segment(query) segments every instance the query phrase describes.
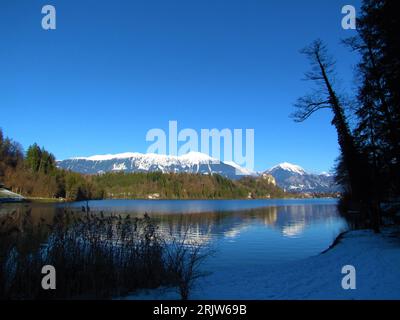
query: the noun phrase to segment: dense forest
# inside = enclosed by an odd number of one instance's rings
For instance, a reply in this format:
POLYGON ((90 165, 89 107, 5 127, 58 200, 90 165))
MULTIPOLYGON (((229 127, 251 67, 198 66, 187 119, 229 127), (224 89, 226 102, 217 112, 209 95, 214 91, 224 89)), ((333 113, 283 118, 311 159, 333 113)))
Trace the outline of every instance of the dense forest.
POLYGON ((306 73, 306 78, 316 84, 313 92, 300 98, 295 106, 294 119, 299 122, 306 120, 315 112, 321 109, 330 109, 333 115, 332 124, 336 129, 341 153, 336 165, 336 180, 343 187, 342 208, 346 211, 361 214, 365 222, 377 232, 382 222, 382 203, 398 199, 400 188, 400 46, 398 34, 400 27, 395 1, 385 0, 364 0, 357 21, 357 36, 344 40, 343 44, 360 56, 355 75, 357 89, 355 94, 351 97, 339 91, 335 77, 335 63, 322 40, 317 40, 302 51, 308 58, 312 67, 311 71, 306 73))
POLYGON ((262 178, 245 178, 238 180, 231 180, 218 175, 187 174, 185 173, 174 174, 176 173, 165 174, 160 172, 144 173, 122 173, 108 173, 101 175, 97 175, 93 177, 94 184, 104 190, 106 198, 146 198, 150 197, 154 198, 175 199, 244 199, 249 197, 254 198, 282 198, 286 194, 279 188, 262 178))
POLYGON ((139 199, 151 198, 156 199, 233 199, 258 198, 280 198, 288 196, 285 192, 264 178, 244 178, 234 181, 223 177, 219 175, 181 174, 155 172, 145 173, 131 173, 117 172, 98 175, 84 175, 60 169, 56 167, 55 157, 50 153, 36 144, 31 145, 24 154, 20 144, 4 136, 0 129, 0 182, 15 192, 30 197, 61 198, 71 201, 77 200, 110 198, 139 199))

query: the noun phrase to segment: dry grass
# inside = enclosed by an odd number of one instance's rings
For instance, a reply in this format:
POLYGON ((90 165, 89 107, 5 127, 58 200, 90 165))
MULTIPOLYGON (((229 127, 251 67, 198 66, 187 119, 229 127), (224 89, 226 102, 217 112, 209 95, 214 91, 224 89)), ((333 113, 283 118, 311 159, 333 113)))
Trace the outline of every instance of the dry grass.
POLYGON ((145 214, 142 218, 133 218, 126 216, 85 213, 63 212, 56 214, 52 223, 48 223, 43 219, 33 224, 30 210, 20 216, 15 212, 0 217, 0 299, 106 299, 127 294, 143 288, 155 288, 161 286, 180 286, 183 299, 187 298, 194 281, 199 275, 198 268, 204 257, 195 246, 188 247, 182 242, 168 243, 161 238, 154 220, 145 214), (57 290, 43 290, 41 286, 42 275, 41 268, 45 265, 53 265, 56 270, 57 290))

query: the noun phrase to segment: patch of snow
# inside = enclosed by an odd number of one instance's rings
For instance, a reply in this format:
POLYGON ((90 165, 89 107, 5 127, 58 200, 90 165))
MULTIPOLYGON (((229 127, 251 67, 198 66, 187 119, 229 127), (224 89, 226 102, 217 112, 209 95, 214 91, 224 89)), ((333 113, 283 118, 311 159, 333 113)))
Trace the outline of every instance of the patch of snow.
MULTIPOLYGON (((241 270, 231 269, 226 269, 215 272, 209 276, 199 280, 190 297, 194 299, 267 300, 282 300, 293 299, 300 300, 316 299, 329 300, 336 299, 341 300, 364 299, 387 299, 396 300, 400 299, 400 238, 393 236, 393 230, 387 229, 380 234, 375 234, 371 231, 366 230, 352 231, 345 234, 339 244, 325 253, 298 261, 276 265, 266 268, 261 265, 241 270), (353 265, 356 269, 356 290, 344 290, 341 285, 344 276, 341 271, 344 265, 353 265)), ((147 290, 121 299, 144 299, 151 300, 180 299, 176 288, 161 288, 163 289, 147 290)))
POLYGON ((20 195, 16 193, 10 191, 6 189, 0 188, 0 197, 4 198, 17 199, 23 199, 23 196, 20 195))
POLYGON ((304 186, 306 185, 300 184, 298 185, 293 185, 289 186, 289 190, 300 190, 306 187, 304 186))
POLYGON ((124 164, 126 163, 120 163, 118 164, 114 164, 112 170, 113 171, 122 171, 127 169, 126 165, 124 164))

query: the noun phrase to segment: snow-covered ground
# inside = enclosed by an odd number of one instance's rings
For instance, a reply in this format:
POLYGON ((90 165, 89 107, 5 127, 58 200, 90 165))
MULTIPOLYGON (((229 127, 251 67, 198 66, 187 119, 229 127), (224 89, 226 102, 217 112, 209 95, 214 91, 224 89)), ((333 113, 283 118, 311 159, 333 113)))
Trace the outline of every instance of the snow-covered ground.
POLYGON ((0 188, 0 202, 3 201, 20 201, 24 199, 23 196, 20 195, 12 192, 6 189, 0 188))
MULTIPOLYGON (((292 263, 283 264, 268 268, 259 268, 244 270, 216 272, 207 277, 200 280, 191 295, 190 299, 277 299, 281 300, 292 299, 400 299, 400 229, 387 229, 378 235, 366 230, 347 232, 337 245, 323 254, 292 263), (342 279, 345 275, 341 273, 342 267, 346 265, 353 265, 356 270, 356 290, 344 290, 341 285, 342 279)), ((126 299, 180 299, 176 289, 172 288, 145 291, 123 298, 126 299)))

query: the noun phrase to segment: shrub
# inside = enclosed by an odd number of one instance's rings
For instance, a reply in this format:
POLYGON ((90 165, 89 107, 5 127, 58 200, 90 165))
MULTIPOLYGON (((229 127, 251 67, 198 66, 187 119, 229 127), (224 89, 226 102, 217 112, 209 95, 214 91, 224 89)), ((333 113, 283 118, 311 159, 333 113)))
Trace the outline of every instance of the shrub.
POLYGON ((164 257, 165 245, 158 233, 158 229, 153 220, 146 214, 141 218, 132 218, 128 216, 96 214, 87 212, 77 213, 64 211, 56 214, 52 223, 48 225, 43 219, 34 224, 29 210, 21 216, 15 212, 0 217, 0 299, 100 299, 123 295, 141 288, 155 288, 162 285, 174 285, 174 281, 167 269, 164 257), (43 290, 41 286, 41 268, 45 265, 55 266, 57 290, 43 290))

